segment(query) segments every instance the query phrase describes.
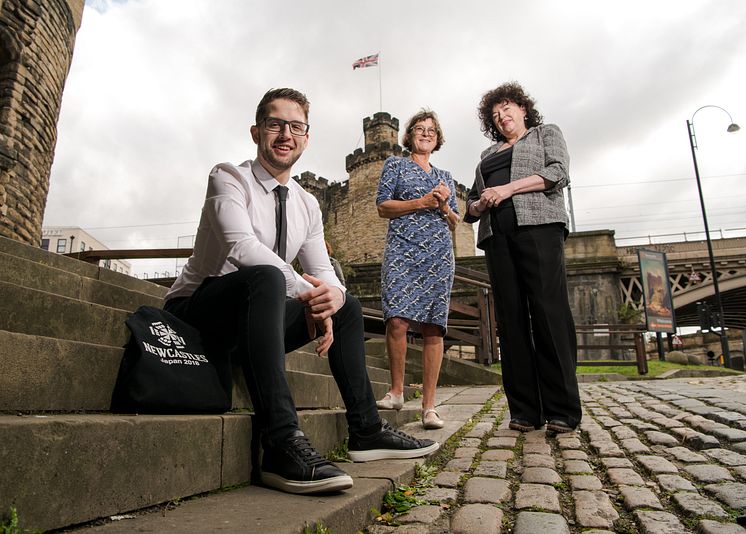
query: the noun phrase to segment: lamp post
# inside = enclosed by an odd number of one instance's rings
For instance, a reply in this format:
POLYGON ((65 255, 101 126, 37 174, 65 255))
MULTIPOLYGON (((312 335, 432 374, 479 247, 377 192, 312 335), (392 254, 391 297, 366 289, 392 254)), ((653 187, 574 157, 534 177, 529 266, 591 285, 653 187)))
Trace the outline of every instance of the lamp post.
POLYGON ((741 128, 734 123, 729 112, 720 106, 712 105, 706 105, 697 109, 690 120, 687 120, 687 125, 692 156, 703 219, 710 266, 712 277, 715 301, 720 318, 719 324, 720 328, 719 332, 725 367, 731 368, 730 354, 727 336, 725 329, 725 319, 719 287, 717 272, 707 218, 696 154, 697 143, 693 123, 695 115, 704 108, 716 108, 721 110, 728 115, 730 122, 726 132, 736 132, 741 128))

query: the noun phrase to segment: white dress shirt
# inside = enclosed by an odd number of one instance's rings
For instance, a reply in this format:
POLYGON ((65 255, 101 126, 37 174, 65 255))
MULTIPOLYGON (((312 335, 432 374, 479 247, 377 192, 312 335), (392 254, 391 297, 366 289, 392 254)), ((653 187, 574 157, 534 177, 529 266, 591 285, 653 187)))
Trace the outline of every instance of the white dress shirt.
POLYGON ((217 164, 211 171, 193 253, 167 295, 166 299, 189 296, 196 290, 205 278, 224 275, 236 271, 239 266, 270 265, 278 267, 286 278, 286 296, 294 297, 314 287, 295 271, 289 263, 298 257, 304 272, 322 280, 330 286, 340 287, 344 296, 346 289, 336 276, 326 251, 321 214, 317 200, 292 179, 288 180, 287 213, 287 242, 286 255, 288 262, 283 261, 273 249, 276 242, 276 229, 275 210, 277 199, 274 189, 280 183, 256 161, 249 160, 238 166, 228 163, 217 164))

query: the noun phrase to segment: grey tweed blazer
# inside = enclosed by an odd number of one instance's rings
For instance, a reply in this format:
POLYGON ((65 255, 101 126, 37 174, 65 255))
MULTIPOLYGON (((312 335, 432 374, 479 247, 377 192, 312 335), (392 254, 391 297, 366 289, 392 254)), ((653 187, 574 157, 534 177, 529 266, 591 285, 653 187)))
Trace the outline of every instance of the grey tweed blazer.
MULTIPOLYGON (((568 220, 562 189, 569 184, 569 157, 564 139, 560 129, 553 123, 530 128, 525 135, 514 144, 510 174, 510 182, 536 174, 555 184, 550 188, 544 191, 516 194, 512 198, 519 226, 561 222, 567 226, 568 220)), ((491 146, 482 153, 476 170, 474 183, 468 195, 465 222, 472 223, 479 220, 477 246, 483 248, 481 244, 492 235, 490 216, 490 210, 485 211, 478 219, 469 213, 471 203, 478 201, 485 187, 485 183, 481 171, 481 160, 497 151, 503 143, 501 142, 491 146)))

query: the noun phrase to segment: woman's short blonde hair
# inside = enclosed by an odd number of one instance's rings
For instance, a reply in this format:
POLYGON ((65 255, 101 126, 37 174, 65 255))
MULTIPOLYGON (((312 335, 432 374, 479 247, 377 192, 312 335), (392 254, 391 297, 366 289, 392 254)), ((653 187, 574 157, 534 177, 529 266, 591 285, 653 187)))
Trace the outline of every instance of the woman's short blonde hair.
POLYGON ((446 142, 436 113, 431 110, 423 108, 408 121, 402 140, 402 145, 407 149, 411 151, 412 149, 412 133, 413 129, 417 123, 422 122, 428 119, 432 120, 436 130, 437 136, 437 141, 433 152, 437 151, 446 142))

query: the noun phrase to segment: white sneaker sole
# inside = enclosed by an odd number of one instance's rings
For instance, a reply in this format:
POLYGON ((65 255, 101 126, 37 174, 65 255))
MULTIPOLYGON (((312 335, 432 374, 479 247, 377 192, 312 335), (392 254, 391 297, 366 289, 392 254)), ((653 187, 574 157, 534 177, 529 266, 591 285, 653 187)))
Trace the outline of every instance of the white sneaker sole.
POLYGON ((433 444, 423 448, 402 450, 396 449, 374 449, 357 451, 355 450, 348 450, 348 454, 351 460, 355 462, 364 462, 387 459, 401 459, 416 458, 428 455, 438 450, 440 446, 438 442, 433 443, 433 444))
POLYGON ((340 491, 353 487, 353 479, 348 475, 339 476, 315 481, 299 481, 289 480, 273 473, 261 472, 261 481, 268 486, 290 493, 297 494, 303 494, 340 491))

